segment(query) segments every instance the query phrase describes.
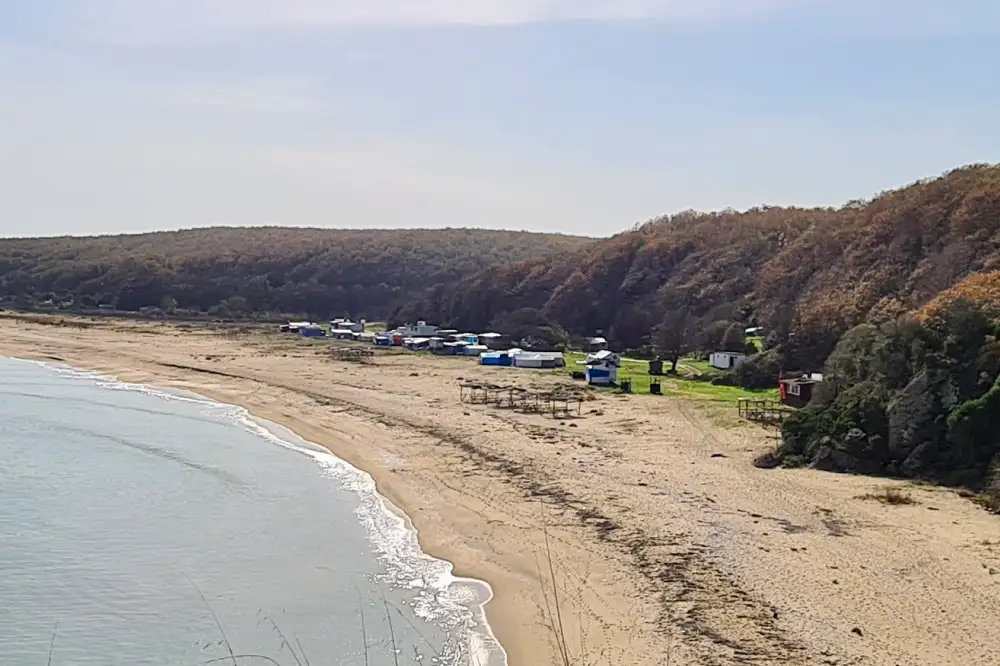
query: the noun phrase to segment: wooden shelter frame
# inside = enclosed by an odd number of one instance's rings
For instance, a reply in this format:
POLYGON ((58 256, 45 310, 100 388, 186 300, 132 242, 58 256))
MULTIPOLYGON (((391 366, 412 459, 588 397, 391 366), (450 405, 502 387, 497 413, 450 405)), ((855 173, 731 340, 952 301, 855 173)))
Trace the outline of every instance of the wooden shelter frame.
POLYGON ((332 350, 332 357, 337 360, 347 362, 352 362, 364 364, 374 364, 375 360, 375 350, 356 347, 341 347, 332 350))
POLYGON ((738 412, 739 416, 748 420, 764 424, 777 425, 781 424, 794 410, 785 405, 778 400, 758 398, 740 398, 738 402, 738 412))

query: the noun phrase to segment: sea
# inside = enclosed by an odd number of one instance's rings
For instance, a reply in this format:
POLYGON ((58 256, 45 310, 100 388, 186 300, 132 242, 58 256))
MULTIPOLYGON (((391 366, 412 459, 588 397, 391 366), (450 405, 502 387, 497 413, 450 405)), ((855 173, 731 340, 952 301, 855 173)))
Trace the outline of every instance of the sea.
POLYGON ((254 419, 246 410, 185 393, 153 389, 62 366, 0 357, 0 662, 5 666, 196 666, 204 664, 306 666, 504 666, 505 658, 486 624, 483 608, 492 593, 484 583, 454 577, 451 564, 422 554, 410 521, 377 493, 372 477, 277 425, 254 419))

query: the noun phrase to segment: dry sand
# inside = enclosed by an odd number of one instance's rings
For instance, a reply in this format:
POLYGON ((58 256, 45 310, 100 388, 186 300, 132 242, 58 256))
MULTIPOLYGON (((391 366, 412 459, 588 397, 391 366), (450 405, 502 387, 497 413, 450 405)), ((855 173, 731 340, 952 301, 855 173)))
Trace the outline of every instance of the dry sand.
POLYGON ((232 332, 149 323, 103 322, 79 328, 0 319, 0 354, 65 362, 135 382, 186 389, 248 408, 253 414, 282 424, 374 475, 380 490, 412 518, 426 552, 454 563, 458 574, 488 581, 496 593, 486 613, 513 666, 561 665, 550 558, 569 663, 578 666, 761 664, 1000 665, 1000 520, 946 489, 910 487, 916 505, 889 505, 858 498, 891 482, 802 470, 759 470, 750 461, 773 441, 761 430, 736 424, 731 411, 673 398, 603 395, 584 404, 582 418, 566 421, 459 402, 459 379, 542 385, 570 382, 554 373, 481 367, 469 360, 381 354, 373 367, 330 361, 328 343, 266 333, 232 332))

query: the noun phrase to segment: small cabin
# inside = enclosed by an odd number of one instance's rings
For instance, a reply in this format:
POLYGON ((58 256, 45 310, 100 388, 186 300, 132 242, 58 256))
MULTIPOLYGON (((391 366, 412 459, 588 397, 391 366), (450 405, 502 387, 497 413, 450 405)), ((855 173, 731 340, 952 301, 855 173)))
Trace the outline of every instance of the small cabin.
POLYGON ((514 345, 514 341, 510 336, 493 332, 478 334, 478 344, 486 346, 492 351, 504 351, 510 348, 514 345))
POLYGON ((557 368, 565 366, 565 359, 562 353, 558 352, 522 352, 513 356, 513 366, 521 368, 557 368))
POLYGON ((431 325, 424 321, 419 321, 415 324, 408 324, 402 328, 401 332, 403 337, 409 337, 413 338, 420 337, 433 337, 439 334, 439 326, 431 325))
POLYGON ((743 364, 746 359, 746 354, 739 352, 718 351, 714 352, 710 355, 710 365, 714 368, 721 370, 728 370, 736 368, 743 364))
POLYGON ((413 351, 424 351, 429 349, 431 345, 431 338, 419 338, 406 338, 404 341, 404 346, 413 351))
POLYGON ((607 386, 617 384, 618 378, 618 369, 622 363, 619 355, 607 350, 603 350, 594 353, 588 354, 584 362, 586 366, 585 371, 585 377, 588 385, 607 386))
POLYGON ((335 319, 330 321, 331 330, 346 330, 355 333, 361 333, 365 331, 365 325, 364 321, 354 322, 348 319, 335 319))
POLYGON ((465 355, 465 348, 469 346, 468 342, 444 342, 439 345, 434 346, 431 350, 434 353, 440 355, 454 356, 459 355, 465 355))
POLYGON ((606 338, 598 336, 598 337, 589 338, 587 341, 588 352, 594 352, 602 351, 608 349, 608 342, 606 338))
POLYGON ((822 382, 822 375, 818 374, 779 379, 779 392, 782 403, 791 407, 800 408, 804 407, 810 403, 812 399, 816 385, 822 382))

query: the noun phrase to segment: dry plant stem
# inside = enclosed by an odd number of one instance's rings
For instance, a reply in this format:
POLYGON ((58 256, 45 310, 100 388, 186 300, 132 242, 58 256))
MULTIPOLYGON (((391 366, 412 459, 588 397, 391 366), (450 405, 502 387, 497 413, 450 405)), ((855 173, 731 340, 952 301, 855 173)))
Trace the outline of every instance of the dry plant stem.
POLYGON ((384 602, 387 620, 389 625, 394 665, 399 666, 398 661, 398 651, 394 633, 394 629, 389 611, 389 605, 387 601, 383 599, 384 602))
POLYGON ((558 631, 554 621, 554 616, 546 587, 545 580, 542 570, 537 551, 535 553, 535 561, 538 578, 542 593, 543 601, 545 605, 545 613, 546 627, 556 639, 556 645, 560 654, 560 658, 564 666, 569 662, 562 649, 559 639, 558 631))
POLYGON ((408 618, 402 612, 395 604, 389 603, 390 606, 420 637, 423 641, 437 657, 441 657, 440 653, 413 622, 408 618))
POLYGON ((369 666, 369 657, 367 633, 366 628, 362 599, 359 588, 355 587, 358 598, 359 616, 360 614, 361 628, 363 641, 364 661, 365 666, 369 666))
POLYGON ((188 578, 189 582, 194 586, 199 595, 209 612, 222 636, 224 644, 229 654, 229 657, 234 666, 238 666, 236 657, 231 644, 217 615, 196 583, 192 579, 188 578))
POLYGON ((57 619, 55 623, 52 635, 50 641, 50 645, 49 649, 47 662, 47 666, 51 666, 52 662, 52 658, 54 650, 54 645, 59 624, 57 619))
POLYGON ((558 626, 558 637, 564 662, 568 666, 570 662, 569 653, 566 643, 560 603, 558 595, 558 584, 555 576, 551 550, 547 529, 544 527, 543 532, 544 537, 549 571, 553 589, 553 597, 556 613, 556 618, 558 626))
POLYGON ((298 637, 293 633, 298 647, 303 660, 307 666, 311 666, 311 664, 302 645, 302 644, 298 637))
POLYGON ((232 654, 228 657, 223 657, 211 659, 202 663, 207 664, 211 664, 232 659, 235 665, 237 659, 257 659, 265 661, 276 666, 282 666, 281 664, 269 656, 257 654, 232 654))
POLYGON ((297 666, 303 666, 302 662, 289 641, 280 628, 276 623, 268 614, 264 613, 262 616, 272 627, 281 639, 283 647, 287 647, 292 654, 296 662, 297 666))

